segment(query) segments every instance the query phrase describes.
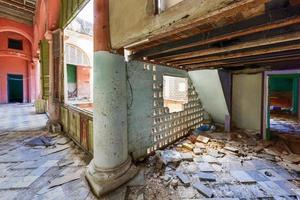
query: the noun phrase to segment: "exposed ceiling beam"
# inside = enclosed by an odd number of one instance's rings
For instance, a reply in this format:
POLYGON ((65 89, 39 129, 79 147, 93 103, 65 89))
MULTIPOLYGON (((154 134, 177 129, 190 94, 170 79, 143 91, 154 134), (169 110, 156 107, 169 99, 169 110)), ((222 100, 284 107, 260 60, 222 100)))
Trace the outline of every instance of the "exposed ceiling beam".
POLYGON ((285 59, 291 58, 290 59, 296 58, 300 60, 299 55, 300 57, 300 50, 293 50, 282 53, 284 52, 271 53, 267 55, 261 55, 251 56, 239 59, 230 59, 221 61, 217 61, 206 63, 189 65, 185 66, 185 68, 191 70, 189 69, 209 68, 217 68, 231 66, 242 66, 248 64, 252 64, 259 63, 265 61, 275 60, 284 58, 285 59))
POLYGON ((300 61, 300 57, 299 59, 300 54, 299 54, 292 57, 287 56, 282 58, 276 58, 257 60, 250 61, 242 63, 232 62, 233 63, 228 63, 221 65, 213 65, 199 66, 195 66, 188 68, 186 68, 186 70, 191 71, 202 69, 210 69, 223 68, 244 67, 248 65, 261 65, 265 63, 265 64, 276 63, 286 61, 286 62, 293 61, 300 61))
POLYGON ((226 40, 229 40, 243 36, 256 33, 274 29, 285 27, 300 23, 300 14, 299 7, 290 7, 288 8, 283 8, 269 11, 262 15, 234 24, 219 28, 209 32, 200 34, 184 39, 165 44, 158 45, 154 47, 140 51, 132 55, 131 54, 131 59, 151 56, 163 53, 164 52, 169 52, 192 47, 218 42, 226 40))
POLYGON ((203 58, 191 59, 184 61, 180 62, 176 62, 175 66, 176 65, 187 65, 204 63, 216 61, 219 61, 231 59, 239 59, 243 57, 247 57, 252 56, 267 54, 279 52, 289 51, 292 50, 296 50, 300 49, 300 41, 295 42, 294 40, 290 45, 286 45, 286 44, 278 46, 262 49, 255 50, 251 51, 240 52, 236 53, 232 53, 224 55, 212 56, 208 56, 203 58))
POLYGON ((249 42, 239 43, 239 44, 226 47, 212 48, 197 51, 185 53, 182 54, 165 57, 159 58, 152 58, 156 61, 165 63, 169 62, 173 63, 174 62, 180 62, 181 60, 195 58, 205 56, 209 56, 211 55, 224 53, 224 54, 247 49, 257 47, 265 47, 263 46, 278 44, 292 41, 299 40, 300 38, 300 31, 281 35, 269 38, 264 38, 249 42))

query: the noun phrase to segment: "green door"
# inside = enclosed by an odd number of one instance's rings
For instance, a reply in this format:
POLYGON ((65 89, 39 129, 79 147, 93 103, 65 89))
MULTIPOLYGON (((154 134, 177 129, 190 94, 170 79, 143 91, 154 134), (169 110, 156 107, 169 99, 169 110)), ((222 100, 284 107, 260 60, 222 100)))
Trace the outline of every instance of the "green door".
POLYGON ((8 88, 8 102, 10 103, 14 103, 18 102, 22 103, 23 101, 23 75, 15 75, 11 74, 7 76, 8 88))

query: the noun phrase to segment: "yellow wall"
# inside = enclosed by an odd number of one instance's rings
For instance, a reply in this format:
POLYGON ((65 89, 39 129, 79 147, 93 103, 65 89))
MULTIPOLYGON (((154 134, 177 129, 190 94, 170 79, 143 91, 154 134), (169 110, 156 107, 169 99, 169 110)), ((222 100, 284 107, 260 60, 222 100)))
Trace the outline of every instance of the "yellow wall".
POLYGON ((237 74, 233 75, 233 80, 232 103, 232 119, 235 126, 239 128, 258 130, 260 130, 261 126, 261 117, 262 109, 261 111, 262 99, 262 74, 261 73, 257 74, 237 74))

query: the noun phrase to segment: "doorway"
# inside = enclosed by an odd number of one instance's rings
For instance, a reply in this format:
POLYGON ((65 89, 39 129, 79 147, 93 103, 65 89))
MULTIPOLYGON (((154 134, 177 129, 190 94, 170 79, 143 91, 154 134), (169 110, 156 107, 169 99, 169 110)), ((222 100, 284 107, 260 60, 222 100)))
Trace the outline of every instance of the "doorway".
POLYGON ((7 75, 8 95, 8 103, 15 103, 20 102, 18 103, 23 103, 23 75, 20 75, 11 74, 7 75))

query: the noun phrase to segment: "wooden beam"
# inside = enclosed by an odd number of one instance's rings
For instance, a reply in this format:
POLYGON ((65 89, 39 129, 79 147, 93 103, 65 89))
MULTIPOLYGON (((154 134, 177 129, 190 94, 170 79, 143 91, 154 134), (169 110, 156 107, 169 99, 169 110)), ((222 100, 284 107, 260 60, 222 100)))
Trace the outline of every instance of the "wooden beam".
POLYGON ((215 66, 208 66, 210 65, 202 66, 195 66, 192 68, 186 68, 187 71, 192 71, 202 69, 211 69, 226 68, 239 67, 248 65, 252 65, 256 64, 256 65, 265 63, 269 64, 272 63, 276 63, 286 61, 286 62, 291 61, 300 61, 299 55, 295 57, 287 57, 275 59, 260 60, 256 61, 251 61, 243 63, 229 63, 221 65, 215 66))
POLYGON ((259 50, 241 52, 224 55, 209 56, 201 58, 191 59, 186 60, 178 62, 176 62, 176 65, 187 65, 194 64, 205 63, 214 61, 218 61, 232 59, 237 59, 239 58, 252 56, 259 55, 274 53, 300 49, 300 45, 299 43, 300 41, 298 41, 298 44, 294 44, 283 46, 279 46, 262 49, 257 49, 259 50))
MULTIPOLYGON (((164 28, 151 33, 152 34, 146 38, 150 41, 150 47, 158 41, 162 41, 162 42, 166 40, 166 38, 175 37, 182 34, 184 32, 189 32, 193 28, 198 27, 202 27, 199 29, 203 29, 203 26, 211 28, 204 30, 208 31, 214 28, 230 24, 255 16, 260 15, 264 10, 265 3, 275 0, 242 0, 240 1, 232 1, 230 2, 222 8, 212 12, 208 12, 202 16, 193 19, 189 19, 188 23, 184 23, 174 24, 168 27, 164 27, 164 28)), ((145 45, 135 45, 134 49, 139 49, 145 45)), ((179 38, 183 38, 180 35, 179 38)), ((201 31, 202 33, 205 31, 201 31)), ((211 1, 207 0, 205 1, 211 1)))
POLYGON ((249 42, 247 42, 227 47, 212 48, 203 50, 186 53, 182 54, 159 58, 154 58, 155 61, 162 62, 166 63, 167 62, 175 63, 179 61, 184 59, 188 59, 205 56, 209 56, 211 55, 224 53, 224 54, 239 50, 243 50, 256 47, 262 47, 270 45, 278 44, 287 42, 299 40, 300 38, 300 31, 282 35, 269 38, 265 38, 249 42))
POLYGON ((189 65, 185 66, 185 68, 189 69, 210 68, 221 68, 227 66, 231 66, 235 65, 236 66, 240 66, 250 64, 257 64, 259 63, 269 61, 267 62, 273 61, 275 62, 279 60, 277 59, 292 59, 296 58, 300 60, 299 55, 300 57, 300 52, 299 50, 294 53, 286 53, 282 55, 274 54, 264 57, 254 57, 243 60, 218 61, 214 62, 201 64, 189 65))
POLYGON ((299 7, 294 7, 292 8, 286 8, 274 10, 267 12, 263 15, 256 17, 234 24, 229 25, 215 30, 207 33, 198 34, 188 38, 176 41, 172 43, 162 44, 155 47, 143 50, 132 55, 130 59, 135 59, 140 57, 144 57, 151 56, 163 53, 202 45, 206 45, 212 43, 228 40, 244 36, 269 30, 276 29, 289 26, 300 23, 300 14, 299 7))

